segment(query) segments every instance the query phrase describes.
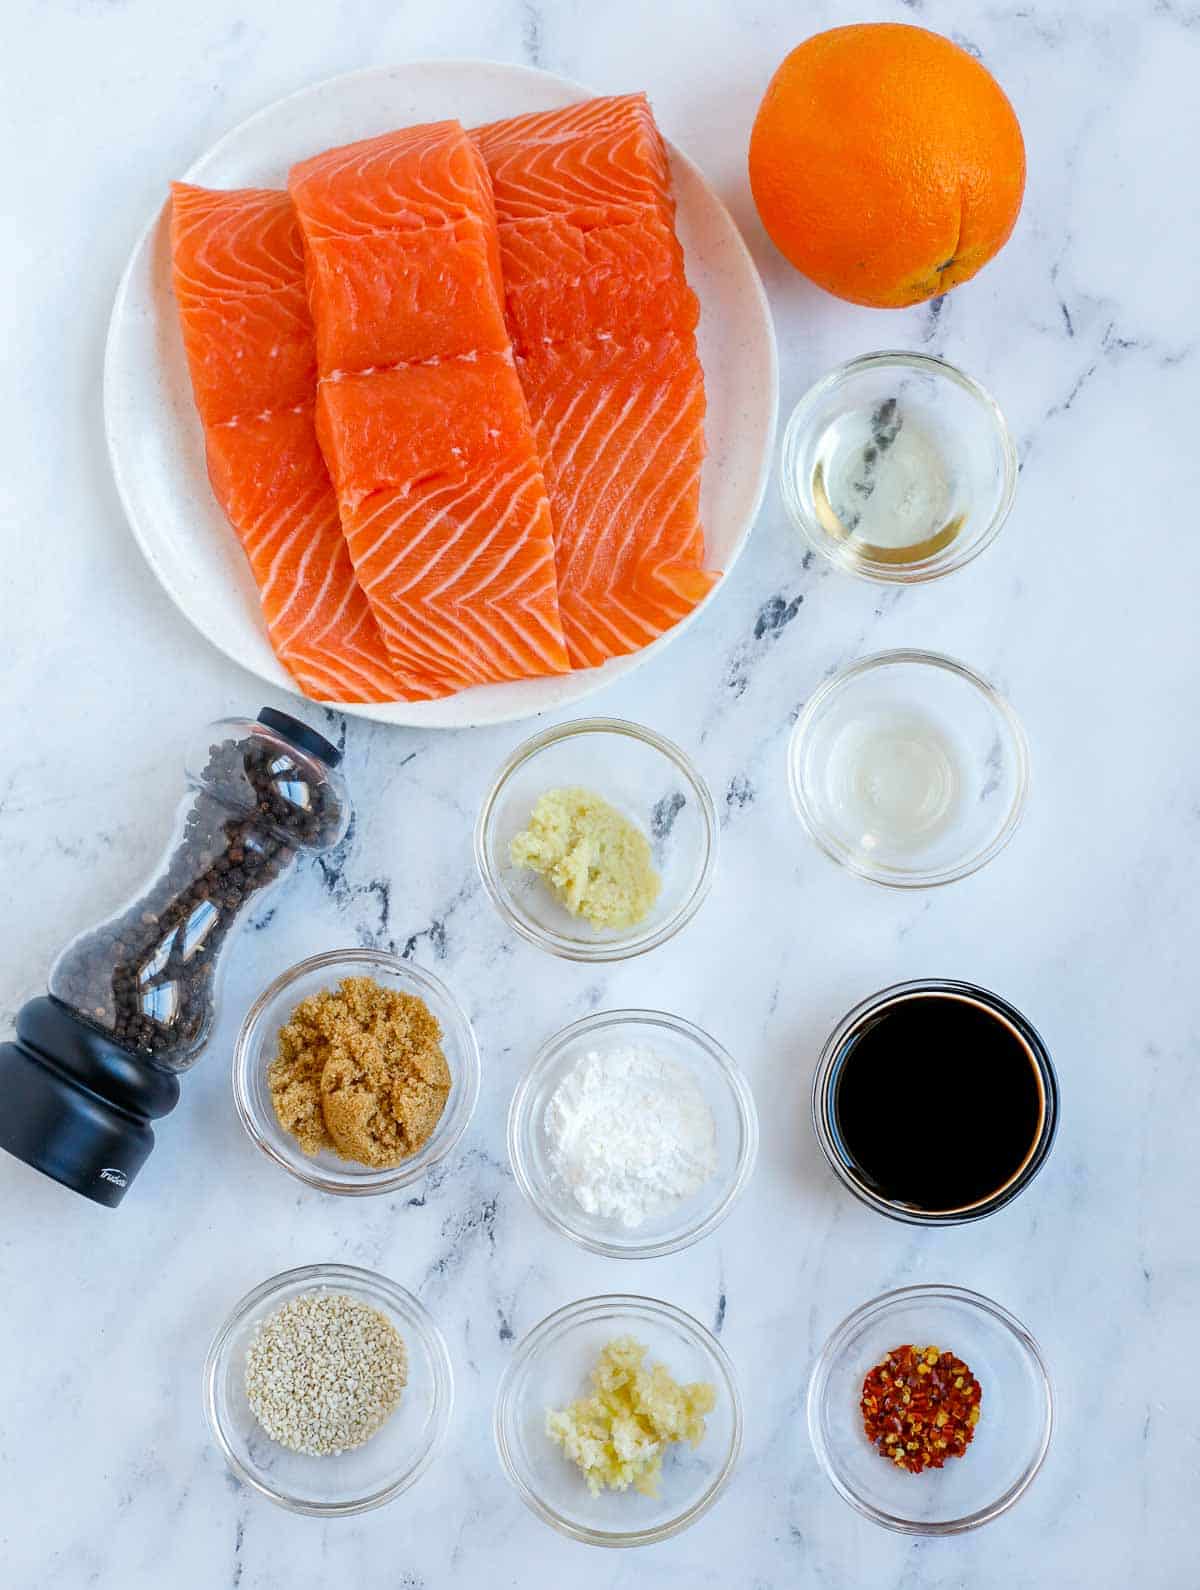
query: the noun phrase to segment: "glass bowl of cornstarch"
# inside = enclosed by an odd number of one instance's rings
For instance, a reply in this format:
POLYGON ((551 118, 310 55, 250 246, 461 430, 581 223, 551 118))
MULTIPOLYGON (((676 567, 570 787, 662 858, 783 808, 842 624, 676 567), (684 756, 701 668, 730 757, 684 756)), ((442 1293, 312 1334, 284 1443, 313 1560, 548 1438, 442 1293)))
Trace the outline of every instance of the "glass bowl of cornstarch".
POLYGON ((757 1154, 758 1126, 753 1096, 737 1064, 713 1037, 680 1017, 657 1011, 622 1010, 596 1013, 558 1032, 538 1053, 514 1095, 508 1122, 508 1147, 515 1178, 531 1205, 555 1230, 591 1251, 619 1258, 648 1258, 675 1252, 703 1238, 721 1223, 750 1179, 757 1154))

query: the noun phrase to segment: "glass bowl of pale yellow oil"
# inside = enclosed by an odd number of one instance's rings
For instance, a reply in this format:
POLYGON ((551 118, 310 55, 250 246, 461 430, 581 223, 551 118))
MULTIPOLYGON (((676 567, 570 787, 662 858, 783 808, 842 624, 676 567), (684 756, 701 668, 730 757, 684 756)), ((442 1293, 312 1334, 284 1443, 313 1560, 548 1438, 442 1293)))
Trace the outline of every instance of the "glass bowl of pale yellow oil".
POLYGON ((968 563, 994 540, 1010 511, 1018 474, 1016 450, 1004 416, 993 398, 976 380, 939 358, 901 352, 877 352, 855 359, 824 376, 796 405, 783 437, 780 484, 790 517, 812 549, 841 569, 883 583, 917 583, 937 578, 968 563))
POLYGON ((789 748, 789 780, 794 808, 808 834, 828 856, 852 872, 875 883, 896 888, 930 887, 955 881, 981 868, 1005 847, 1020 822, 1029 789, 1029 756, 1024 732, 1014 711, 993 685, 963 664, 936 653, 897 649, 857 661, 827 680, 807 701, 796 722, 789 748))
POLYGON ((504 763, 483 801, 475 829, 475 856, 482 882, 498 913, 520 936, 550 953, 579 962, 612 962, 644 953, 669 939, 693 917, 709 892, 716 867, 719 826, 711 793, 687 754, 650 728, 618 719, 592 718, 567 722, 542 732, 521 744, 504 763))

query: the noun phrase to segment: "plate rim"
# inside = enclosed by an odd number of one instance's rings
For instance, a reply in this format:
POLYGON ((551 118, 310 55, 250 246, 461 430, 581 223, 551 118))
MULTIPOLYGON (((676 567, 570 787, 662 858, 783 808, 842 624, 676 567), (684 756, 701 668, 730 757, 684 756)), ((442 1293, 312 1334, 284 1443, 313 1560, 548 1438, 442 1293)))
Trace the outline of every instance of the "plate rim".
MULTIPOLYGON (((383 714, 406 703, 342 703, 317 701, 306 695, 279 664, 285 680, 269 679, 193 618, 160 562, 133 509, 133 491, 121 463, 114 416, 119 332, 131 297, 135 272, 151 249, 167 203, 160 204, 139 229, 118 281, 105 335, 102 383, 102 403, 106 449, 114 483, 128 529, 160 588, 182 619, 222 656, 263 685, 280 690, 316 708, 344 714, 392 728, 450 732, 533 720, 549 713, 568 710, 640 667, 696 621, 732 573, 760 516, 772 471, 779 417, 779 355, 773 315, 761 275, 739 226, 725 203, 696 164, 677 144, 663 136, 670 158, 698 182, 727 223, 740 263, 747 267, 754 299, 767 335, 766 398, 770 414, 750 507, 742 530, 723 567, 717 587, 682 619, 632 656, 634 660, 615 679, 603 677, 603 667, 573 671, 575 675, 594 675, 565 700, 525 709, 519 706, 495 715, 456 722, 436 720, 402 724, 383 714)), ((579 80, 522 63, 498 61, 479 57, 429 56, 378 66, 360 67, 311 82, 262 106, 229 128, 195 157, 178 181, 195 181, 197 170, 222 153, 226 146, 284 107, 338 85, 383 78, 413 68, 432 66, 491 71, 550 84, 584 99, 606 97, 579 80)), ((438 702, 417 705, 438 707, 438 702)))

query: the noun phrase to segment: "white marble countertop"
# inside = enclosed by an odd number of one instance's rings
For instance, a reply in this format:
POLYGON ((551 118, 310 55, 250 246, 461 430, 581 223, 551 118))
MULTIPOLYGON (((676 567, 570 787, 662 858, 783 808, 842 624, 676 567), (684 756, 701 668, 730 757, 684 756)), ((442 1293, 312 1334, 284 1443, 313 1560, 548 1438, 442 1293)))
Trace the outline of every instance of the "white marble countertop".
POLYGON ((998 261, 942 304, 894 314, 852 309, 811 290, 772 253, 752 212, 742 169, 749 124, 770 70, 804 33, 860 15, 850 0, 681 0, 537 3, 209 0, 201 6, 9 0, 0 116, 9 159, 0 268, 3 584, 0 1021, 38 990, 59 944, 111 908, 156 859, 179 793, 182 750, 192 725, 262 704, 265 692, 180 621, 142 562, 118 507, 104 452, 99 378, 107 312, 125 254, 168 180, 231 124, 284 93, 350 67, 456 53, 536 63, 609 91, 646 86, 664 126, 725 194, 760 263, 778 322, 785 406, 830 364, 880 345, 937 350, 984 379, 1010 416, 1024 463, 1016 510, 995 548, 952 580, 898 594, 803 565, 773 486, 747 553, 709 616, 660 659, 595 702, 669 732, 692 751, 716 793, 725 833, 716 891, 690 929, 650 958, 605 971, 556 962, 509 936, 477 886, 469 838, 479 794, 522 726, 451 736, 346 724, 347 771, 359 803, 357 842, 337 875, 306 866, 274 923, 235 952, 220 1029, 124 1207, 113 1215, 0 1155, 0 1581, 16 1590, 267 1587, 635 1586, 959 1587, 1194 1587, 1200 1409, 1196 1378, 1200 1041, 1194 968, 1200 845, 1196 592, 1200 585, 1195 159, 1200 140, 1200 17, 1189 3, 910 0, 867 9, 944 30, 983 55, 1016 103, 1029 143, 1030 183, 1018 231, 998 261), (617 1556, 560 1540, 524 1509, 499 1470, 489 1430, 494 1389, 516 1336, 572 1297, 626 1288, 667 1297, 720 1328, 746 1393, 746 1452, 727 1494, 696 1527, 663 1547, 617 1556), (415 1490, 374 1515, 327 1523, 286 1515, 233 1482, 205 1433, 198 1380, 210 1334, 238 1296, 271 1272, 323 1257, 378 1267, 418 1292, 446 1330, 459 1387, 449 1447, 415 1490), (761 1160, 749 1193, 719 1233, 678 1257, 641 1265, 588 1256, 548 1234, 518 1195, 504 1158, 504 1109, 532 1045, 592 1007, 648 1003, 679 1011, 715 1033, 744 1063, 764 1116, 761 1160), (392 945, 445 977, 468 1004, 484 1053, 483 1097, 460 1154, 424 1200, 335 1200, 301 1190, 247 1143, 235 1120, 228 1079, 231 1036, 251 995, 300 954, 344 943, 392 945), (885 1534, 844 1506, 815 1466, 801 1406, 814 1351, 847 1310, 889 1286, 930 1278, 971 1285, 1009 1306, 1043 1341, 1058 1395, 1058 1424, 1045 1470, 1012 1514, 971 1536, 927 1543, 885 1534), (808 1081, 821 1040, 848 1005, 891 980, 937 973, 982 981, 1023 1008, 1053 1048, 1065 1101, 1052 1161, 1027 1195, 985 1225, 928 1233, 883 1221, 848 1198, 825 1169, 807 1122, 808 1081), (785 794, 784 747, 793 713, 825 672, 855 655, 901 643, 950 651, 997 680, 1025 718, 1036 768, 1029 816, 1011 848, 977 877, 931 894, 888 894, 841 873, 800 837, 785 794))

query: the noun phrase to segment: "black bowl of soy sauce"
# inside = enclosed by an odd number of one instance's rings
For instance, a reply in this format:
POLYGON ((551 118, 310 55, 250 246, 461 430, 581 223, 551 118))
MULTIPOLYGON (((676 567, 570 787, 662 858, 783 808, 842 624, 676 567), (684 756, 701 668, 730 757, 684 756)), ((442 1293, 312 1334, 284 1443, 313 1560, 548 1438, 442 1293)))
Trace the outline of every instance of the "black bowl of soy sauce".
POLYGON ((1004 1207, 1030 1184, 1051 1151, 1059 1116, 1058 1084, 1051 1058, 1038 1032, 1019 1011, 991 991, 962 981, 921 980, 894 985, 868 998, 847 1014, 827 1042, 815 1073, 812 1102, 814 1129, 834 1172, 855 1196, 887 1216, 914 1224, 951 1225, 980 1219, 1004 1207))

